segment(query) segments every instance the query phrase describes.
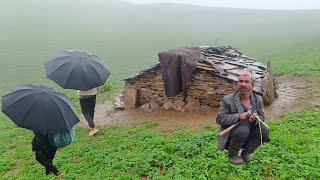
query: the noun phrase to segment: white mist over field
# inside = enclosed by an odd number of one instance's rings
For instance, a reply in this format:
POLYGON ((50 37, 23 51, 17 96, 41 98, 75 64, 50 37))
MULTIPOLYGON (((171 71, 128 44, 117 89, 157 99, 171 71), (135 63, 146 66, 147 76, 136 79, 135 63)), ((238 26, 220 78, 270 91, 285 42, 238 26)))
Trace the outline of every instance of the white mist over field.
POLYGON ((316 0, 195 0, 142 0, 125 0, 127 1, 135 3, 143 4, 160 3, 167 3, 188 4, 204 6, 220 7, 233 8, 257 9, 263 9, 284 10, 288 10, 311 9, 320 9, 320 1, 316 0))

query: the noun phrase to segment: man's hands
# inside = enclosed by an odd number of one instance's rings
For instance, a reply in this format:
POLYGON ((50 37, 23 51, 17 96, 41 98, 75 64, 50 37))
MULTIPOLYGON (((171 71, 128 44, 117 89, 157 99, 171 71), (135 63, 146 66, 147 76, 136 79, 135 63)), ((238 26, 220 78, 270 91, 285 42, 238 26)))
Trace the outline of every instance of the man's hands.
POLYGON ((248 119, 252 122, 254 122, 258 119, 254 116, 253 115, 253 114, 249 112, 242 112, 244 113, 240 113, 239 116, 239 121, 246 120, 248 119))
POLYGON ((252 114, 248 112, 244 112, 239 114, 239 118, 240 122, 242 120, 250 119, 249 118, 251 115, 252 114))
POLYGON ((249 120, 252 122, 254 122, 258 119, 253 115, 251 113, 251 117, 250 115, 249 120))

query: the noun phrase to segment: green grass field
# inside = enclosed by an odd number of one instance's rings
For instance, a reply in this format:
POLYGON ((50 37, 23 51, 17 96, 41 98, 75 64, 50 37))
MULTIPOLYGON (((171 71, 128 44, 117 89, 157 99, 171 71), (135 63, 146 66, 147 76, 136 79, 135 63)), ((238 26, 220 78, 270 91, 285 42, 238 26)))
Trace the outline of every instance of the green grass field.
MULTIPOLYGON (((113 126, 103 129, 99 135, 94 138, 87 137, 87 129, 77 127, 75 142, 63 149, 58 151, 55 158, 56 165, 63 171, 66 179, 99 179, 103 178, 138 179, 143 176, 153 179, 208 179, 266 179, 320 179, 320 156, 319 152, 320 146, 319 132, 320 124, 320 109, 312 111, 302 111, 288 115, 278 121, 268 123, 271 130, 271 143, 265 145, 257 150, 251 163, 244 165, 232 165, 228 163, 226 153, 217 150, 217 132, 218 128, 208 124, 200 133, 192 133, 187 129, 176 132, 168 137, 152 129, 158 125, 153 123, 145 123, 126 128, 118 126, 113 126)), ((31 148, 32 132, 16 128, 6 119, 5 123, 1 123, 1 141, 0 177, 7 179, 24 179, 45 178, 43 167, 35 161, 31 148)))
MULTIPOLYGON (((258 58, 262 62, 271 61, 274 71, 278 74, 290 73, 302 76, 313 76, 316 83, 320 83, 320 24, 316 23, 320 16, 320 11, 254 11, 231 9, 221 9, 185 6, 169 7, 163 5, 137 6, 115 2, 104 4, 93 4, 90 8, 82 1, 69 4, 60 0, 50 3, 38 0, 32 0, 28 3, 16 0, 5 0, 0 7, 1 34, 0 39, 0 95, 7 93, 12 86, 25 83, 43 83, 67 94, 77 105, 77 99, 73 91, 65 91, 44 78, 43 62, 56 51, 72 48, 82 48, 90 50, 105 60, 113 73, 109 81, 112 89, 110 94, 103 94, 104 98, 111 98, 113 93, 122 88, 121 78, 137 73, 141 69, 147 67, 157 60, 157 52, 176 47, 192 45, 214 45, 216 39, 222 44, 231 44, 250 56, 258 58)), ((195 133, 190 129, 185 128, 168 136, 154 130, 159 125, 152 123, 134 124, 128 127, 113 126, 103 129, 96 138, 88 138, 86 128, 77 127, 75 142, 58 151, 55 158, 55 163, 65 175, 65 179, 100 179, 104 178, 125 179, 139 179, 143 176, 155 179, 307 179, 320 179, 320 132, 320 109, 290 113, 278 120, 269 122, 271 133, 271 142, 258 149, 254 156, 254 161, 249 164, 237 166, 228 163, 226 153, 217 150, 217 126, 207 124, 201 132, 195 133)), ((4 179, 53 179, 53 176, 46 177, 42 166, 37 163, 31 150, 32 132, 15 126, 4 114, 0 112, 0 177, 4 179)))

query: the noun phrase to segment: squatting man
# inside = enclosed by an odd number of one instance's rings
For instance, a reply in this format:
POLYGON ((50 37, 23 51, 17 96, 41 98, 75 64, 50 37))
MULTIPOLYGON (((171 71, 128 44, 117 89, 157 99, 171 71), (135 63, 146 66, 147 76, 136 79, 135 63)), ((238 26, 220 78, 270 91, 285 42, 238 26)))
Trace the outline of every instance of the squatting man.
POLYGON ((239 75, 236 87, 236 91, 224 97, 221 102, 219 112, 215 121, 220 125, 220 132, 226 131, 221 135, 219 141, 219 149, 222 150, 226 149, 228 152, 228 162, 235 164, 239 164, 251 161, 252 159, 251 154, 263 143, 269 141, 269 128, 262 122, 265 118, 264 113, 263 98, 259 95, 253 92, 254 82, 252 74, 248 71, 244 71, 239 75))

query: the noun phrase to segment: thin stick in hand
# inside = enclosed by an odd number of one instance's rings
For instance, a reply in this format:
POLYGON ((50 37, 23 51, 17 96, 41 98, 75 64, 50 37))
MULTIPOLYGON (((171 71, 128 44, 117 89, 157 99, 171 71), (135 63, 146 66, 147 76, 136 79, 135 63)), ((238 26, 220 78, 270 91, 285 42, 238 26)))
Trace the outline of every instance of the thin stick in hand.
POLYGON ((266 123, 263 122, 259 117, 257 113, 254 113, 253 116, 254 116, 263 124, 268 128, 269 128, 266 123))
POLYGON ((235 128, 238 124, 239 123, 235 124, 234 124, 230 126, 224 130, 219 133, 220 137, 221 136, 229 132, 235 128))

